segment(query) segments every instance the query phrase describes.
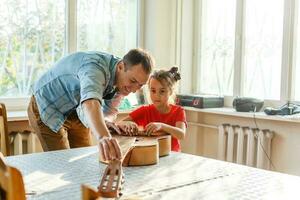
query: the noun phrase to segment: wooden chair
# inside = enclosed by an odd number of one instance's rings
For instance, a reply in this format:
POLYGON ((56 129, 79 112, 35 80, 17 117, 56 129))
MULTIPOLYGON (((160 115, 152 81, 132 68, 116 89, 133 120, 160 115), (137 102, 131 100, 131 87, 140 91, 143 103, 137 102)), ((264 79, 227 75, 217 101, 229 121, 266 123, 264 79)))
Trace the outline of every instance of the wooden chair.
POLYGON ((0 199, 3 200, 26 200, 25 193, 24 185, 23 181, 22 176, 19 170, 13 167, 6 165, 4 161, 4 157, 2 153, 0 153, 0 199))
POLYGON ((7 156, 10 155, 10 149, 8 133, 7 116, 6 108, 4 104, 2 103, 0 103, 0 150, 3 154, 7 156))
POLYGON ((84 185, 81 186, 82 190, 82 200, 101 200, 100 194, 96 191, 88 186, 84 185))

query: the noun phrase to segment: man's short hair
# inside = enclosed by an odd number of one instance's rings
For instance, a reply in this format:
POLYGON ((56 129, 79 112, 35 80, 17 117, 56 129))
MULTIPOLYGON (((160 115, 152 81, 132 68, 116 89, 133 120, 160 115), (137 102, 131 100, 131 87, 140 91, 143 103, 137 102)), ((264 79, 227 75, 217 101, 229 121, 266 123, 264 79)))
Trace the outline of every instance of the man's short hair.
POLYGON ((146 51, 142 49, 138 48, 136 49, 132 49, 123 57, 123 61, 125 65, 126 69, 125 67, 126 70, 135 65, 141 64, 144 70, 147 74, 149 74, 151 73, 154 66, 154 60, 150 54, 146 51))

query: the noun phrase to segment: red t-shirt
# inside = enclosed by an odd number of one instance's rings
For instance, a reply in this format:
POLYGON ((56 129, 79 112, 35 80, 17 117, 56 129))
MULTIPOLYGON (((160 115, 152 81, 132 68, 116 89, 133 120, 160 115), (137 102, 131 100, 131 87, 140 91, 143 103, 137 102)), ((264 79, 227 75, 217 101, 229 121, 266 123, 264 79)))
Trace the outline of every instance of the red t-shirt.
MULTIPOLYGON (((187 126, 185 112, 183 108, 179 106, 175 105, 171 105, 171 109, 169 113, 163 114, 158 111, 153 104, 150 105, 145 105, 133 111, 129 114, 132 120, 140 126, 146 127, 146 125, 152 122, 159 122, 167 124, 175 127, 176 126, 176 122, 184 122, 187 126)), ((173 137, 172 138, 172 148, 171 146, 172 151, 179 151, 181 150, 179 140, 173 137)))

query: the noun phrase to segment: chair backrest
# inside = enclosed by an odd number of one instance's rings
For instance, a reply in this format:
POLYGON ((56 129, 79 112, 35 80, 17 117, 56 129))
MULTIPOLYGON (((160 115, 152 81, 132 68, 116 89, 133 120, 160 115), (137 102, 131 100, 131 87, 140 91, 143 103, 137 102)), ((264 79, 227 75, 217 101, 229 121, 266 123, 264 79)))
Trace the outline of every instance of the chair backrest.
POLYGON ((101 200, 100 194, 93 189, 88 186, 84 185, 81 186, 82 190, 82 200, 101 200))
POLYGON ((0 151, 5 155, 10 155, 9 141, 8 132, 7 114, 5 105, 2 103, 0 103, 0 151))
POLYGON ((0 152, 0 199, 7 200, 16 200, 16 199, 20 200, 24 200, 26 199, 24 185, 22 176, 19 170, 13 167, 11 167, 5 164, 4 160, 4 156, 0 152))

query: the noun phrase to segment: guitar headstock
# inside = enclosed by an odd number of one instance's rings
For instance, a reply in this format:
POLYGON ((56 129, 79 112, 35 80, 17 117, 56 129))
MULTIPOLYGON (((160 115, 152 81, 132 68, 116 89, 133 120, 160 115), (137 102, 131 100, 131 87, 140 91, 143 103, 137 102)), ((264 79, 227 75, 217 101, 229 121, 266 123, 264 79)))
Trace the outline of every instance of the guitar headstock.
POLYGON ((112 160, 108 165, 105 170, 100 184, 98 187, 98 191, 101 196, 107 198, 116 198, 120 196, 121 192, 120 193, 121 187, 122 182, 123 184, 123 172, 121 164, 121 161, 117 160, 112 160))

